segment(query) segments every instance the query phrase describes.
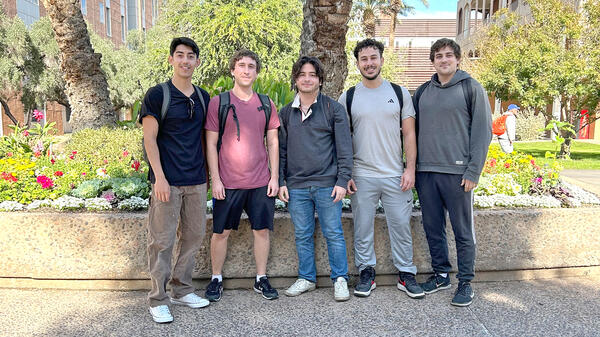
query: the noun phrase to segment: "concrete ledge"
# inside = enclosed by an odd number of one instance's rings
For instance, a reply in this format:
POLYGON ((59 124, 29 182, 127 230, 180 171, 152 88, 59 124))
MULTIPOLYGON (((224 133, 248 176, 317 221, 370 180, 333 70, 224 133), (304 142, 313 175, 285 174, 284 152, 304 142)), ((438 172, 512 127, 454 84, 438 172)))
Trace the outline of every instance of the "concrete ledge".
MULTIPOLYGON (((18 213, 3 213, 0 222, 0 252, 3 263, 0 267, 0 286, 53 287, 69 284, 74 288, 127 289, 147 287, 148 271, 147 272, 145 213, 18 213)), ((562 270, 580 270, 576 267, 600 267, 600 207, 571 209, 491 210, 477 211, 475 215, 477 242, 476 272, 478 280, 485 280, 486 272, 494 272, 492 279, 512 279, 545 277, 562 270), (541 272, 548 269, 556 272, 541 272)), ((276 214, 268 271, 271 277, 292 280, 297 274, 297 262, 292 223, 287 214, 276 214)), ((248 221, 243 219, 239 231, 231 235, 227 260, 223 273, 226 278, 243 280, 255 276, 251 235, 248 221)), ((384 215, 377 215, 375 222, 375 247, 378 259, 378 282, 394 283, 396 271, 391 260, 388 236, 384 215), (384 282, 384 275, 389 275, 390 280, 384 282)), ((431 273, 428 248, 420 220, 420 213, 414 213, 412 220, 414 261, 420 273, 431 273)), ((209 217, 207 235, 197 257, 194 276, 200 280, 210 276, 209 242, 211 221, 209 217)), ((325 241, 317 228, 315 243, 318 275, 326 280, 329 270, 325 241)), ((344 214, 343 221, 351 273, 355 273, 352 245, 352 219, 350 214, 344 214)), ((449 228, 448 235, 451 258, 454 264, 455 258, 454 238, 449 228)), ((239 287, 234 281, 229 281, 229 287, 239 287)))

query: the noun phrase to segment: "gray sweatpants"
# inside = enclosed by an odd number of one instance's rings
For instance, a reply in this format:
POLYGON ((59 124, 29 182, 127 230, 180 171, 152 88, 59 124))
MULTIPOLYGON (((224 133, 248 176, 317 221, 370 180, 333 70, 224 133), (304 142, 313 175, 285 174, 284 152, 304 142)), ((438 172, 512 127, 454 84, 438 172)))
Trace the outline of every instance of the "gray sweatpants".
POLYGON ((416 274, 417 270, 413 263, 413 251, 410 221, 413 204, 413 196, 411 190, 403 192, 400 187, 400 177, 385 178, 353 177, 357 187, 357 192, 351 197, 354 222, 354 237, 355 265, 361 271, 368 266, 375 267, 376 263, 376 256, 374 248, 374 218, 379 199, 382 203, 385 211, 386 220, 390 238, 392 258, 395 267, 400 271, 416 274))

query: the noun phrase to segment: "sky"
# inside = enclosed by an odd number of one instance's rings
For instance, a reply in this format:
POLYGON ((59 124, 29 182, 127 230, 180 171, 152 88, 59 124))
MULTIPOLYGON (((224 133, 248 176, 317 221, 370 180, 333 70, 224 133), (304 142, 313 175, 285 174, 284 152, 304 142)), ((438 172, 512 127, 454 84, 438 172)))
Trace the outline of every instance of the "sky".
POLYGON ((419 0, 405 0, 405 4, 415 7, 415 14, 409 14, 406 18, 429 18, 448 19, 452 19, 456 18, 456 10, 458 1, 454 0, 428 0, 429 5, 427 9, 419 0))

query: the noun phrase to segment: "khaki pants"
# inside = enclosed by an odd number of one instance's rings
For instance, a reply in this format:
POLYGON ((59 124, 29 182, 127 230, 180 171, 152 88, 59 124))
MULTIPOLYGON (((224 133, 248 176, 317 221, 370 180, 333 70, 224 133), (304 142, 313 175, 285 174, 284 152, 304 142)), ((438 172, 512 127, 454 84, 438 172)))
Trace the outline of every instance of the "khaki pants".
POLYGON ((170 279, 171 289, 171 297, 179 298, 188 294, 195 290, 192 284, 192 273, 195 263, 195 256, 199 250, 205 235, 206 227, 206 207, 207 185, 178 186, 171 186, 169 202, 161 202, 155 197, 153 188, 149 212, 148 229, 148 243, 147 250, 152 288, 148 295, 148 304, 152 307, 171 303, 166 293, 166 286, 170 279), (173 254, 175 255, 174 267, 170 268, 173 254), (174 250, 176 238, 178 239, 174 250))

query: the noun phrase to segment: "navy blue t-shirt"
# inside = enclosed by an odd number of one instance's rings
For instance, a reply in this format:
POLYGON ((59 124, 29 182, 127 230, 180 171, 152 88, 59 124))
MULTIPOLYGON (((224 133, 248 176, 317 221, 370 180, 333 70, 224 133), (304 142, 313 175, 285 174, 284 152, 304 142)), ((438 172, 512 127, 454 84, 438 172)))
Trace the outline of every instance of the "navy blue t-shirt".
MULTIPOLYGON (((205 158, 203 151, 202 142, 203 121, 205 120, 206 106, 202 106, 201 102, 195 90, 190 99, 171 83, 169 79, 168 84, 171 100, 165 117, 161 123, 160 116, 163 99, 162 88, 158 85, 148 90, 143 101, 140 114, 140 120, 146 116, 153 116, 160 123, 156 141, 159 149, 161 165, 168 183, 173 186, 181 186, 196 185, 206 183, 205 158), (191 99, 194 101, 192 119, 189 115, 191 99)), ((210 99, 209 95, 205 90, 200 89, 206 105, 210 99)), ((151 166, 148 177, 151 183, 155 184, 155 177, 151 166)))

